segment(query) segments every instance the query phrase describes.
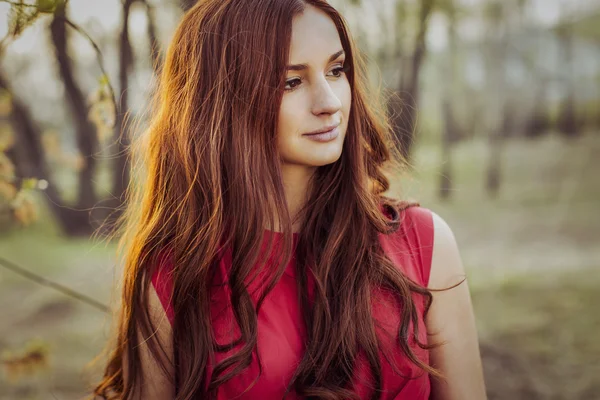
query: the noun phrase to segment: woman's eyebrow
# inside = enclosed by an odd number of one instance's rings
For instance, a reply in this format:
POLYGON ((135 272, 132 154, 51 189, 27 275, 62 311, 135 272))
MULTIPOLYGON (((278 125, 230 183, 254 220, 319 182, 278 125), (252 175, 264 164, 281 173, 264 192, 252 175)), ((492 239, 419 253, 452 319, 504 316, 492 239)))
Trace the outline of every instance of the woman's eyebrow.
MULTIPOLYGON (((308 65, 306 64, 293 64, 295 65, 290 65, 286 67, 287 72, 288 71, 299 71, 308 69, 308 65)), ((343 49, 339 51, 330 56, 330 57, 327 63, 332 62, 343 54, 344 54, 344 50, 343 49)))

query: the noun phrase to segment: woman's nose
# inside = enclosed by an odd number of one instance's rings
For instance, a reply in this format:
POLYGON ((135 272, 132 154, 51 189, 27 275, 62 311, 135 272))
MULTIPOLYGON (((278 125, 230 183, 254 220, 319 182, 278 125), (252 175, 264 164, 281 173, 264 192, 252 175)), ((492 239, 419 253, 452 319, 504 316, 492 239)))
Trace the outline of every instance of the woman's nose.
POLYGON ((322 78, 316 85, 315 83, 313 98, 313 104, 312 111, 314 115, 320 115, 324 113, 333 114, 340 110, 342 106, 341 101, 334 91, 329 81, 325 78, 322 78))

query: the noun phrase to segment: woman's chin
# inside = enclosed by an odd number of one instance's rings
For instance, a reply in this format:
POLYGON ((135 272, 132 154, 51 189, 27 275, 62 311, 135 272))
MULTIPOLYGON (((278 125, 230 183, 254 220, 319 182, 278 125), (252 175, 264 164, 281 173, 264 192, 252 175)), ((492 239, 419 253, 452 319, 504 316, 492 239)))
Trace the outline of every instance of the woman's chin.
POLYGON ((340 159, 342 152, 342 146, 335 145, 328 148, 323 147, 319 148, 308 148, 304 151, 300 152, 296 151, 294 155, 283 158, 283 164, 311 167, 319 167, 334 163, 340 159))
POLYGON ((304 164, 317 167, 326 165, 334 163, 340 159, 342 152, 342 146, 335 143, 329 143, 330 146, 324 146, 320 148, 315 148, 308 150, 303 158, 304 160, 304 164))
POLYGON ((327 165, 332 164, 339 160, 341 155, 341 152, 329 155, 324 155, 320 157, 310 157, 310 159, 307 159, 305 163, 304 164, 308 166, 317 167, 323 166, 327 165))

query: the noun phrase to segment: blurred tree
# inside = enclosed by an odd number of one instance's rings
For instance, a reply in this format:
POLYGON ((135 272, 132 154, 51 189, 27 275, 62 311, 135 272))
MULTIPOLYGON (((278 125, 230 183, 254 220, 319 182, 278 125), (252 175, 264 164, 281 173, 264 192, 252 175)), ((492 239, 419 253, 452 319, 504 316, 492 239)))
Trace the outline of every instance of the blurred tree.
POLYGON ((597 57, 600 52, 600 7, 593 8, 584 13, 570 13, 572 10, 567 3, 563 3, 562 18, 553 29, 561 49, 557 60, 560 70, 564 72, 563 78, 566 83, 564 96, 557 123, 560 132, 568 136, 574 136, 581 133, 584 126, 597 130, 600 125, 600 115, 598 103, 600 96, 600 74, 596 73, 595 77, 587 81, 586 85, 595 85, 596 89, 595 100, 588 99, 579 103, 575 94, 577 89, 575 85, 577 77, 574 71, 575 65, 589 62, 589 57, 597 57), (573 47, 578 41, 587 45, 588 52, 581 60, 577 60, 573 47))
MULTIPOLYGON (((130 142, 130 132, 129 125, 126 121, 126 116, 129 110, 129 74, 133 64, 133 52, 129 36, 129 18, 132 5, 135 0, 122 0, 122 23, 119 44, 119 103, 117 110, 115 129, 115 142, 117 146, 114 160, 115 162, 113 169, 113 183, 112 192, 115 196, 109 208, 117 210, 117 217, 121 209, 118 207, 125 201, 122 197, 125 192, 129 182, 130 176, 130 171, 128 159, 128 149, 130 142)), ((154 47, 155 43, 150 44, 154 47)))
MULTIPOLYGON (((574 76, 573 71, 574 60, 573 39, 572 25, 568 23, 560 24, 556 31, 560 45, 562 57, 559 61, 560 66, 559 70, 565 71, 564 81, 565 83, 565 94, 557 122, 557 128, 564 136, 569 137, 575 136, 579 133, 578 124, 576 113, 574 76)), ((568 14, 564 11, 563 15, 568 14)), ((566 11, 566 5, 563 10, 566 11)))
POLYGON ((533 109, 526 122, 525 121, 524 133, 526 137, 535 138, 549 132, 551 126, 549 113, 546 101, 546 93, 544 85, 538 87, 533 109))
POLYGON ((58 1, 50 27, 51 37, 54 48, 60 76, 65 88, 67 102, 70 108, 75 127, 76 140, 79 151, 84 160, 84 164, 79 171, 77 200, 75 206, 80 212, 71 222, 75 230, 84 233, 91 233, 88 213, 96 204, 98 199, 94 184, 94 178, 97 164, 95 155, 99 149, 97 133, 95 125, 88 119, 89 107, 81 89, 75 78, 71 59, 68 53, 68 34, 66 28, 66 15, 67 1, 58 1))
MULTIPOLYGON (((18 134, 14 135, 14 142, 12 148, 16 167, 14 176, 8 177, 7 181, 16 188, 25 177, 35 177, 49 183, 45 188, 48 200, 48 206, 56 218, 63 231, 69 234, 79 234, 78 220, 81 213, 66 205, 57 189, 48 166, 46 155, 41 142, 41 133, 39 127, 30 114, 28 109, 11 91, 6 78, 0 69, 0 88, 10 95, 10 121, 13 128, 18 134)), ((11 200, 16 197, 16 190, 11 200)))
MULTIPOLYGON (((402 74, 397 91, 397 96, 392 97, 389 105, 391 118, 391 122, 403 156, 409 160, 413 143, 417 119, 417 109, 419 102, 420 87, 419 86, 419 79, 423 62, 426 54, 426 39, 430 17, 434 8, 435 0, 420 0, 417 24, 417 33, 414 43, 412 53, 408 59, 408 63, 402 63, 402 59, 398 62, 402 74)), ((403 1, 399 1, 396 6, 400 8, 396 15, 402 16, 405 11, 403 1)), ((405 28, 402 24, 395 25, 401 30, 405 28)), ((395 33, 399 36, 402 32, 395 33)), ((404 50, 400 50, 401 55, 404 50)))
MULTIPOLYGON (((77 168, 78 180, 75 204, 67 204, 61 196, 53 179, 48 163, 48 150, 44 147, 42 130, 32 117, 27 107, 14 94, 8 84, 9 79, 0 72, 0 87, 10 94, 11 102, 11 121, 14 131, 18 133, 11 153, 15 155, 16 178, 35 177, 49 183, 46 191, 49 208, 66 235, 88 235, 94 230, 92 211, 97 212, 100 221, 106 215, 95 208, 98 203, 98 198, 94 185, 94 180, 96 173, 96 155, 99 150, 99 138, 106 129, 114 126, 114 115, 117 114, 113 91, 103 66, 100 49, 87 33, 67 18, 67 0, 38 0, 36 4, 12 3, 9 15, 10 33, 3 39, 0 54, 2 54, 6 43, 17 36, 42 14, 51 15, 50 36, 58 67, 59 75, 64 85, 67 103, 70 109, 74 124, 77 145, 82 161, 77 168), (67 32, 67 25, 87 38, 96 50, 103 76, 100 80, 100 86, 92 104, 88 104, 82 91, 75 78, 74 68, 68 50, 69 36, 67 32)), ((127 177, 123 179, 119 173, 120 179, 114 186, 119 190, 123 190, 127 177)), ((124 155, 121 151, 115 162, 123 164, 124 155)), ((120 192, 117 192, 117 199, 121 199, 120 192)), ((123 47, 127 50, 127 38, 123 47)))
POLYGON ((507 46, 508 46, 506 11, 508 6, 507 2, 500 0, 488 0, 483 6, 483 12, 484 20, 488 26, 487 39, 484 47, 488 86, 490 94, 487 98, 489 103, 488 108, 489 113, 487 131, 488 131, 489 157, 485 188, 490 197, 497 197, 500 188, 501 172, 501 157, 504 139, 507 133, 504 129, 507 125, 506 121, 509 117, 510 109, 508 103, 506 73, 507 46))
POLYGON ((184 12, 186 12, 193 7, 197 0, 179 0, 181 8, 182 8, 184 12))
POLYGON ((67 205, 54 184, 48 161, 48 149, 44 148, 43 132, 34 120, 26 106, 16 97, 9 86, 9 79, 0 72, 0 87, 9 92, 13 101, 11 121, 18 139, 7 153, 15 161, 16 177, 37 177, 50 183, 47 193, 49 207, 64 232, 69 235, 89 235, 98 222, 103 222, 110 212, 112 217, 120 215, 124 194, 129 181, 128 149, 130 142, 130 130, 127 121, 129 114, 129 74, 134 64, 133 51, 129 36, 129 17, 132 5, 138 1, 146 7, 148 18, 148 34, 151 47, 152 64, 155 71, 159 72, 161 61, 155 24, 154 6, 146 0, 122 0, 122 22, 119 39, 119 105, 115 104, 113 90, 103 66, 102 54, 93 39, 82 29, 67 18, 68 0, 39 0, 34 4, 11 2, 9 35, 2 41, 1 51, 9 39, 16 37, 39 17, 45 14, 51 16, 50 33, 60 77, 65 87, 66 98, 74 124, 77 145, 82 162, 78 170, 77 194, 75 204, 67 205), (100 79, 98 89, 91 97, 91 104, 87 101, 80 86, 76 81, 73 63, 68 51, 69 36, 67 26, 86 37, 96 50, 103 75, 100 79), (96 171, 96 157, 101 146, 110 136, 114 138, 111 197, 100 201, 94 186, 96 171))
MULTIPOLYGON (((378 39, 381 45, 375 55, 375 60, 378 67, 387 70, 392 69, 384 72, 388 75, 391 75, 391 86, 402 87, 402 79, 408 65, 408 60, 405 42, 408 36, 409 14, 409 7, 406 0, 396 0, 394 4, 394 10, 393 17, 390 19, 390 13, 384 8, 384 0, 380 0, 380 7, 376 7, 376 16, 378 20, 378 24, 383 28, 384 32, 378 39), (399 78, 396 83, 394 78, 399 78)), ((351 0, 352 4, 361 5, 360 0, 351 0)), ((367 48, 366 44, 363 48, 367 48)))
MULTIPOLYGON (((417 121, 417 110, 420 94, 420 75, 427 51, 426 46, 426 40, 430 17, 433 11, 436 0, 419 0, 415 1, 397 0, 393 4, 395 12, 391 13, 382 1, 379 7, 374 7, 380 25, 384 31, 381 36, 382 44, 375 55, 377 63, 381 69, 388 70, 391 76, 387 85, 393 89, 387 105, 391 123, 399 149, 407 161, 410 157, 417 121), (394 76, 399 72, 398 80, 394 76), (409 29, 414 22, 414 29, 409 29)), ((358 8, 357 12, 361 12, 360 7, 366 4, 371 7, 372 3, 361 0, 345 0, 358 8)))
POLYGON ((443 123, 442 132, 442 155, 441 170, 439 186, 439 195, 442 200, 447 200, 451 197, 452 191, 453 170, 452 161, 452 148, 457 136, 457 125, 453 113, 452 103, 450 98, 444 97, 442 101, 442 119, 443 123))
MULTIPOLYGON (((546 71, 540 68, 538 64, 541 55, 539 46, 529 46, 524 47, 519 53, 517 46, 513 47, 513 54, 518 57, 524 68, 528 71, 529 79, 529 83, 526 90, 534 93, 532 105, 523 117, 521 126, 516 122, 519 114, 517 107, 511 107, 510 112, 510 119, 514 123, 504 123, 510 133, 522 135, 529 138, 536 138, 549 132, 551 127, 550 115, 548 107, 547 90, 549 84, 554 77, 546 71)), ((531 0, 514 0, 514 19, 521 30, 527 26, 528 22, 526 9, 531 0)))
POLYGON ((151 64, 156 75, 161 70, 162 58, 158 42, 156 24, 153 5, 147 0, 122 0, 122 24, 120 33, 119 48, 119 104, 114 133, 117 146, 114 158, 115 162, 113 169, 113 182, 112 193, 116 196, 108 201, 107 205, 110 210, 114 210, 111 214, 111 218, 117 218, 123 210, 120 206, 125 201, 124 196, 130 180, 130 169, 128 151, 131 141, 131 131, 128 119, 130 115, 129 94, 129 75, 134 65, 134 56, 129 34, 129 20, 132 7, 137 1, 145 6, 147 15, 147 32, 150 45, 151 64))
POLYGON ((138 0, 146 7, 148 24, 147 25, 147 33, 151 48, 151 55, 153 68, 156 74, 158 74, 160 70, 162 63, 162 56, 160 47, 157 35, 156 18, 155 11, 155 6, 151 4, 148 0, 138 0))
POLYGON ((443 123, 442 132, 442 160, 441 164, 442 168, 439 185, 439 195, 441 199, 449 199, 452 193, 452 181, 453 177, 452 158, 452 150, 453 144, 461 138, 460 127, 455 116, 455 110, 453 105, 457 103, 453 100, 457 97, 459 86, 458 62, 457 25, 461 11, 454 0, 438 0, 435 7, 447 18, 447 31, 448 43, 447 60, 443 63, 442 68, 441 76, 443 76, 442 113, 442 119, 443 123))

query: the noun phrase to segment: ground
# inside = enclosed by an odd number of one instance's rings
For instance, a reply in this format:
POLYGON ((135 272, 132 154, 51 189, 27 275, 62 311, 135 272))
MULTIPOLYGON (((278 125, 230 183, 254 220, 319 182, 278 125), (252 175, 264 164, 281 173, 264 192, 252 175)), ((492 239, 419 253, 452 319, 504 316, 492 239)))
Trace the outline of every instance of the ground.
MULTIPOLYGON (((600 167, 600 134, 591 134, 567 142, 554 135, 535 141, 512 140, 504 146, 501 190, 497 199, 489 199, 483 188, 488 152, 484 141, 475 141, 458 145, 454 153, 454 184, 452 200, 445 202, 437 201, 436 190, 439 178, 439 148, 429 145, 417 146, 415 153, 413 178, 401 180, 404 195, 415 198, 444 218, 454 230, 468 273, 477 319, 489 398, 517 400, 556 399, 600 399, 600 316, 594 308, 600 303, 600 247, 596 245, 600 232, 600 180, 595 176, 600 167)), ((105 345, 111 322, 107 315, 48 288, 42 287, 0 268, 0 350, 5 360, 17 358, 33 340, 39 339, 48 350, 47 365, 9 381, 6 367, 0 377, 0 399, 75 399, 84 396, 87 382, 98 374, 98 368, 84 368, 105 345)), ((96 241, 62 239, 57 233, 47 215, 42 213, 42 221, 34 227, 2 233, 0 237, 0 256, 109 304, 115 297, 114 246, 96 241)), ((399 193, 399 185, 395 185, 394 192, 399 193)))

